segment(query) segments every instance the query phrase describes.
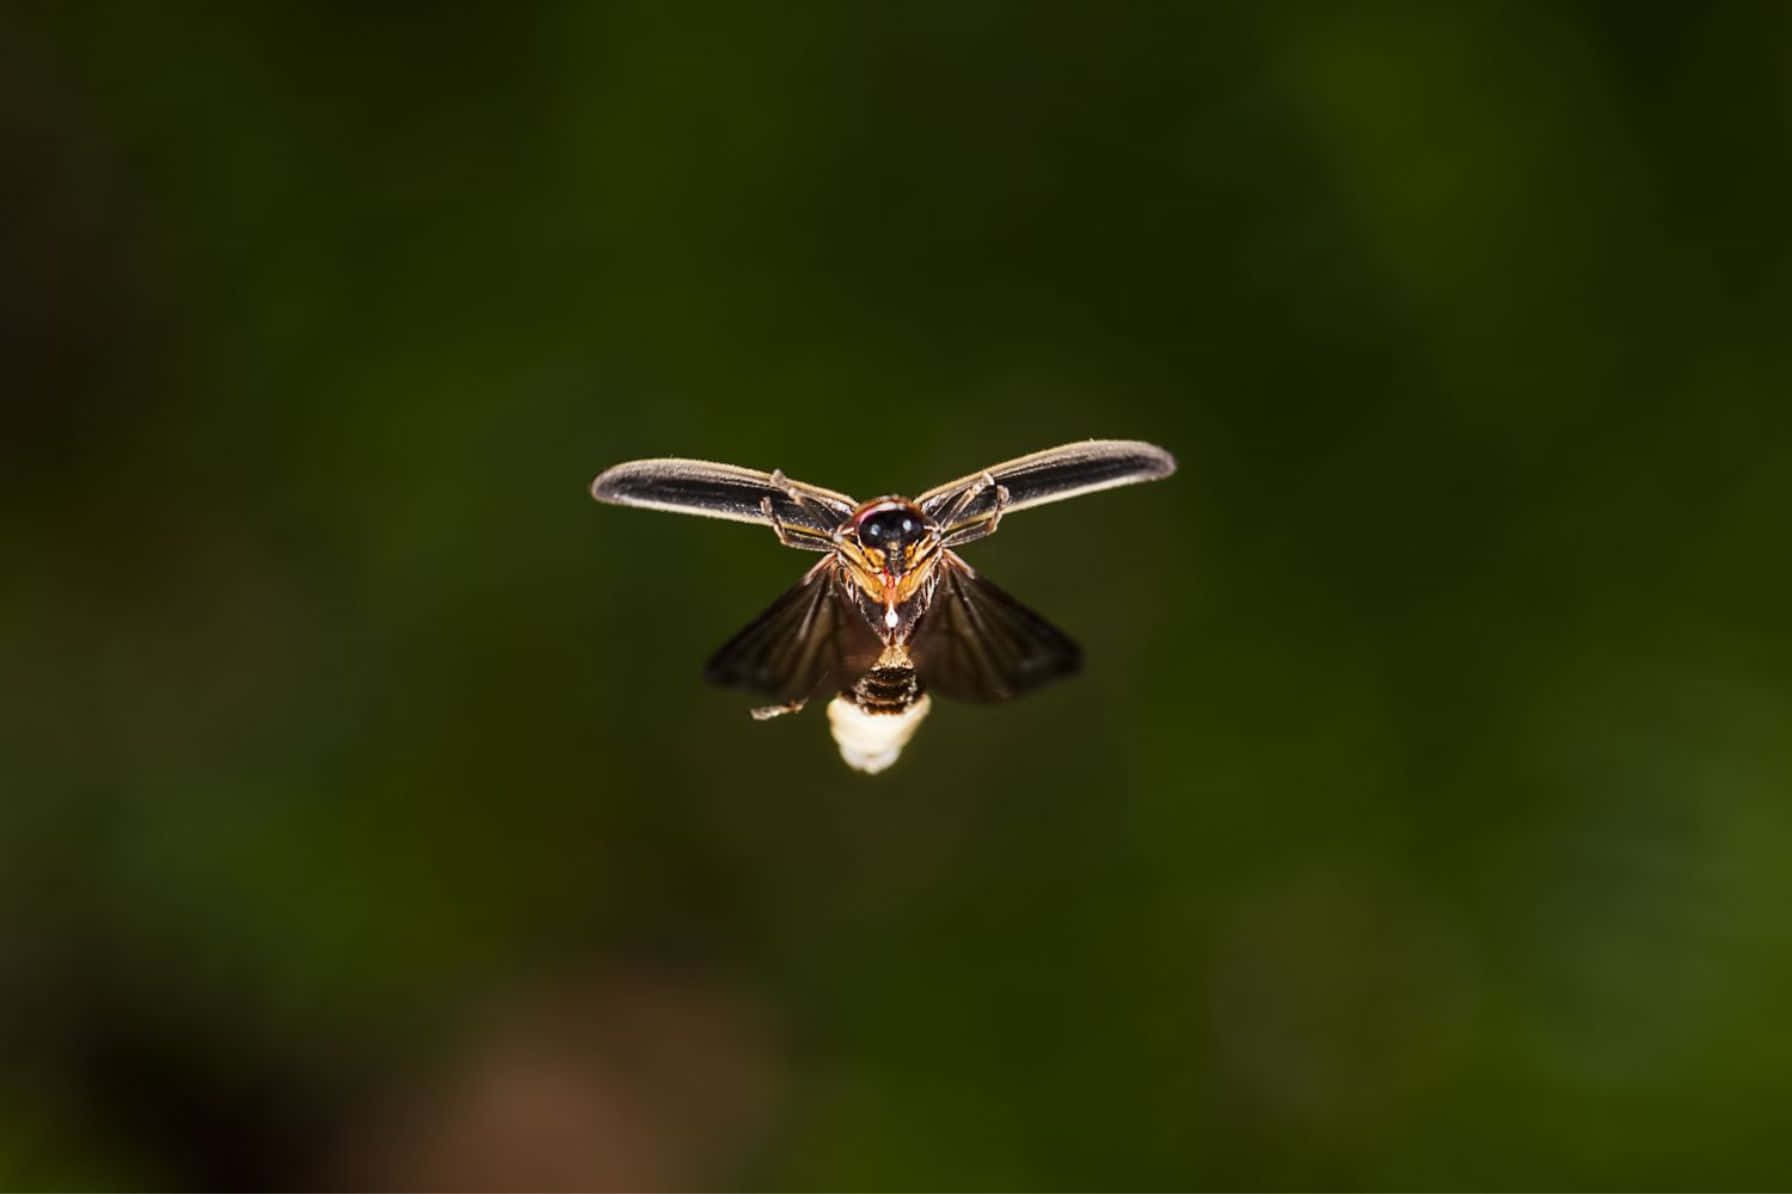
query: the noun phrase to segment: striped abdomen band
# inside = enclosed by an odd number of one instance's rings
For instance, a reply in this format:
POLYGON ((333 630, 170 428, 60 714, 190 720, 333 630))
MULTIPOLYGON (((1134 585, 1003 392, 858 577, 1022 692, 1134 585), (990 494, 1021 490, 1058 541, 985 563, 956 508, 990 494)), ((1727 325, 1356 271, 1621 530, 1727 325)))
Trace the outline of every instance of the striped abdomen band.
POLYGON ((872 713, 900 713, 914 705, 920 698, 922 690, 917 673, 911 667, 876 667, 865 673, 853 686, 850 697, 860 708, 872 713))

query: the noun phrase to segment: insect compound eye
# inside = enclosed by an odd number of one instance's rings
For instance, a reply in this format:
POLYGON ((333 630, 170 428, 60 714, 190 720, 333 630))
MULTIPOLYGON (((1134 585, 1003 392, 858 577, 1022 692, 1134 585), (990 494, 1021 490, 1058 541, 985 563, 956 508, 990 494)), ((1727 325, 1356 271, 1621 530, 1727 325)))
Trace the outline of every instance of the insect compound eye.
POLYGON ((898 510, 887 510, 873 514, 861 523, 858 531, 860 542, 869 547, 875 547, 886 552, 898 552, 921 536, 924 529, 921 522, 908 513, 898 510))

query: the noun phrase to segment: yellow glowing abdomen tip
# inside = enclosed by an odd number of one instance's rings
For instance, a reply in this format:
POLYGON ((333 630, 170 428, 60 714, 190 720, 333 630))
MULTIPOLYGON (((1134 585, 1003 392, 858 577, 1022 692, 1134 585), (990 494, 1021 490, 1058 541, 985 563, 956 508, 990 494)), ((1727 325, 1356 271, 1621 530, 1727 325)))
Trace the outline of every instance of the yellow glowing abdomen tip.
POLYGON ((874 713, 866 711, 846 698, 837 696, 828 705, 827 714, 832 734, 847 765, 868 774, 879 773, 894 763, 931 708, 931 696, 923 694, 918 701, 899 713, 874 713))

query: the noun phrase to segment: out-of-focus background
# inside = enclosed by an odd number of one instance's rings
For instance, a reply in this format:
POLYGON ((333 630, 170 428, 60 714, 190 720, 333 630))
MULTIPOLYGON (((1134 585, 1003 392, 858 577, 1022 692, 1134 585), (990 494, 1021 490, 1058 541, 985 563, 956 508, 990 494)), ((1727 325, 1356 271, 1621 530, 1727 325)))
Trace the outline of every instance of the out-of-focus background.
POLYGON ((1792 494, 1792 19, 1783 5, 701 5, 215 5, 11 5, 0 18, 0 550, 0 1182, 14 1187, 1406 1188, 1784 1186, 1792 1062, 1792 579, 1785 553, 1792 494), (584 487, 608 463, 671 453, 757 466, 860 495, 917 490, 1015 454, 1090 435, 1152 439, 1179 455, 1175 478, 1018 516, 968 558, 1083 642, 1085 675, 1004 708, 939 705, 896 769, 872 779, 845 770, 817 712, 755 725, 745 696, 703 686, 701 661, 811 562, 757 529, 593 505, 584 487))

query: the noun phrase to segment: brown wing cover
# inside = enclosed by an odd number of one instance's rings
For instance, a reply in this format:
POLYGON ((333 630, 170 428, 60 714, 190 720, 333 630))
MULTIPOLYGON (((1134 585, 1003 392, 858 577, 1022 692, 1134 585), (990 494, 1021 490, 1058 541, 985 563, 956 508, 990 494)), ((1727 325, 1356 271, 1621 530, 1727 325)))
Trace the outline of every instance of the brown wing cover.
POLYGON ((1176 460, 1162 448, 1136 440, 1091 440, 1057 447, 1010 460, 928 491, 915 500, 929 517, 941 522, 947 546, 969 542, 991 532, 999 515, 1109 488, 1159 479, 1175 472, 1176 460))
POLYGON ((762 472, 718 463, 678 458, 635 460, 611 467, 593 480, 590 489, 593 497, 604 502, 780 527, 789 546, 821 551, 832 549, 832 531, 853 512, 856 503, 848 496, 762 472))

